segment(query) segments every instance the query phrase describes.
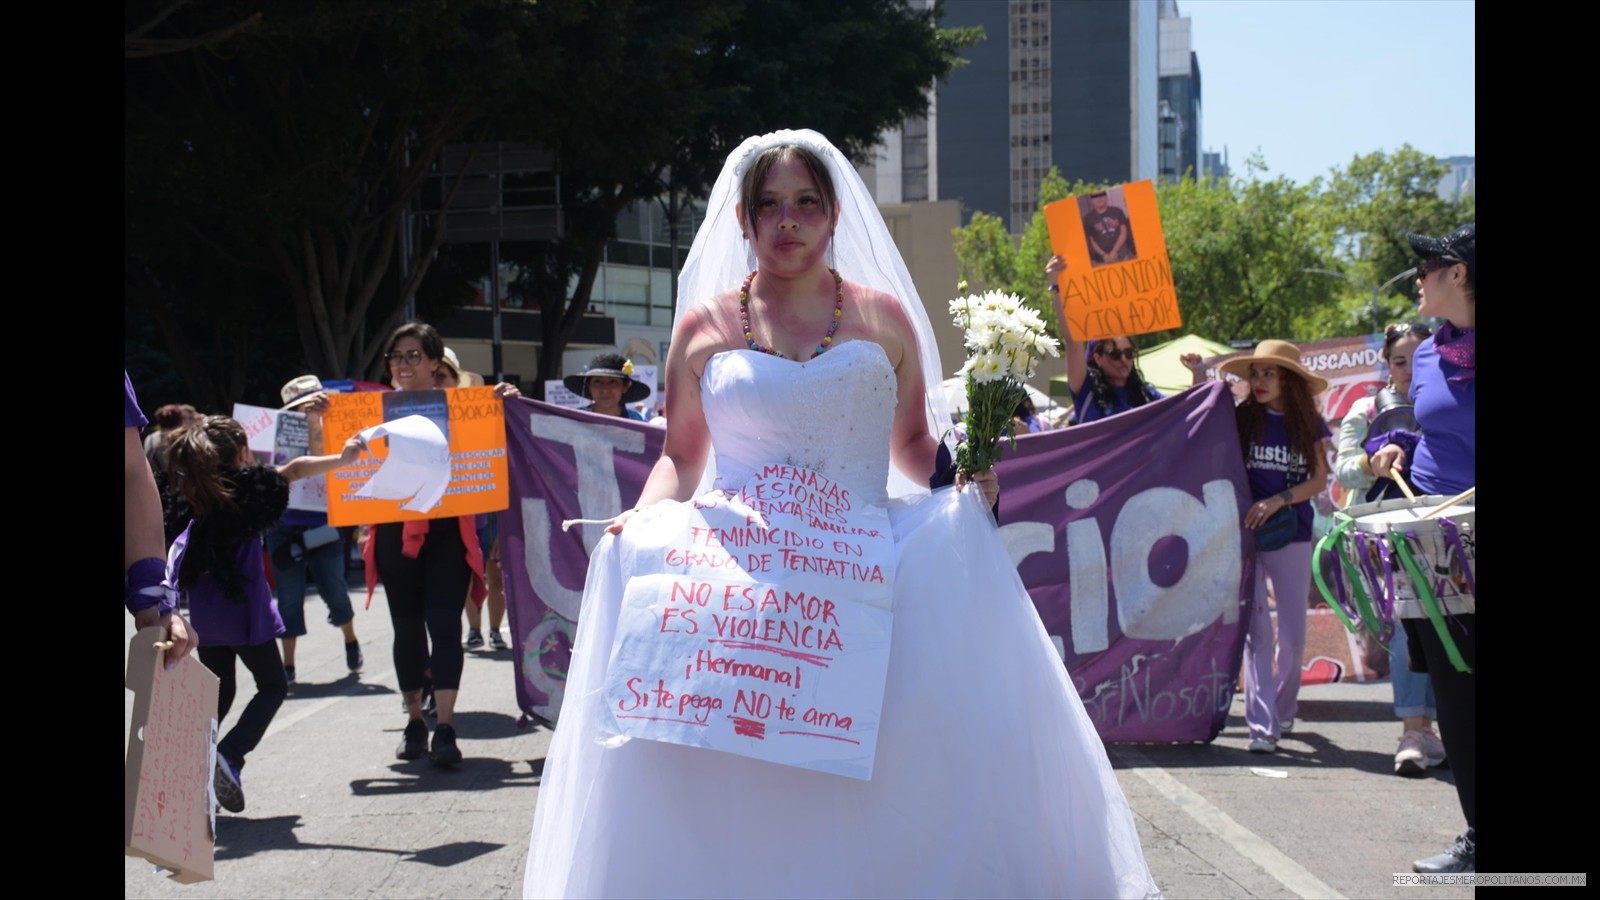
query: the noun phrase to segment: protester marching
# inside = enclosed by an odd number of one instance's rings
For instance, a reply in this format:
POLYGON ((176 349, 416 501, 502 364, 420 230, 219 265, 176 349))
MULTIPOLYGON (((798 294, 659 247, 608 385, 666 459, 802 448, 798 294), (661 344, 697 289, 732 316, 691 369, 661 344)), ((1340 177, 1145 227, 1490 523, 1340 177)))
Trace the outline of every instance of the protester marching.
MULTIPOLYGON (((1332 102, 1310 92, 1344 80, 1295 68, 1322 45, 1376 46, 1334 27, 1346 8, 1263 3, 1248 20, 1307 15, 1282 53, 1208 56, 1206 141, 1188 0, 1111 4, 617 0, 276 4, 132 0, 125 5, 125 892, 127 896, 920 897, 1400 896, 1414 883, 1464 898, 1475 882, 1475 162, 1447 146, 1444 125, 1471 105, 1471 0, 1392 10, 1441 78, 1405 77, 1418 120, 1302 184, 1267 166, 1261 150, 1228 161, 1225 88, 1246 56, 1254 109, 1303 137, 1343 129, 1346 106, 1378 120, 1381 104, 1332 102), (1409 127, 1438 133, 1439 147, 1405 144, 1409 127)), ((1521 871, 1498 832, 1485 870, 1521 871)), ((1400 83, 1391 55, 1361 65, 1400 83)))
MULTIPOLYGON (((1099 818, 1127 809, 1099 742, 1216 742, 1241 715, 1249 752, 1287 754, 1309 724, 1297 708, 1303 674, 1318 671, 1306 641, 1315 541, 1335 521, 1312 512, 1332 484, 1326 364, 1312 350, 1274 339, 1220 360, 1185 356, 1197 387, 1166 398, 1142 382, 1128 335, 1066 342, 1076 423, 1057 432, 1035 426, 1025 393, 1007 417, 997 473, 974 482, 1000 497, 997 522, 926 540, 989 581, 1015 579, 1023 631, 1037 629, 1048 665, 1010 679, 1040 685, 1037 698, 947 697, 963 710, 1027 716, 1058 755, 1058 775, 1016 764, 991 738, 964 752, 900 719, 912 704, 893 661, 950 638, 922 631, 912 598, 971 596, 946 573, 902 565, 866 538, 881 533, 904 545, 920 527, 879 499, 897 494, 852 475, 878 387, 827 377, 840 428, 795 418, 798 433, 772 444, 783 420, 730 420, 721 395, 777 366, 782 399, 758 403, 803 402, 796 375, 838 359, 865 374, 886 357, 916 368, 881 380, 914 404, 886 436, 926 428, 918 478, 950 485, 956 456, 939 438, 941 388, 923 376, 928 338, 878 329, 884 298, 916 298, 908 282, 857 283, 825 267, 813 291, 828 300, 816 347, 799 347, 812 329, 765 324, 810 273, 791 248, 827 234, 839 265, 851 266, 850 242, 882 224, 836 219, 852 180, 821 136, 799 132, 753 139, 729 161, 724 196, 746 230, 772 242, 756 275, 712 306, 685 306, 667 371, 674 400, 663 429, 628 407, 653 393, 624 356, 601 353, 566 383, 589 407, 572 410, 520 397, 514 386, 466 387, 460 362, 431 326, 412 322, 390 336, 386 356, 394 391, 328 391, 315 375, 284 384, 280 409, 249 407, 152 430, 182 529, 161 588, 129 578, 129 611, 162 610, 175 641, 197 641, 201 663, 221 677, 215 720, 228 722, 237 657, 254 673, 257 693, 216 745, 212 797, 225 810, 244 810, 243 764, 267 733, 295 677, 308 573, 342 634, 351 678, 363 668, 346 581, 345 532, 361 525, 370 594, 380 584, 394 633, 393 664, 408 715, 396 756, 458 767, 467 759, 456 733, 465 648, 485 644, 477 615, 463 643, 461 611, 483 602, 486 565, 494 559, 505 605, 489 612, 497 649, 503 608, 522 727, 555 729, 524 876, 527 896, 716 891, 715 884, 756 884, 776 859, 720 872, 677 851, 642 867, 598 867, 602 843, 657 833, 690 796, 639 796, 664 766, 693 794, 700 759, 707 787, 773 797, 794 789, 866 815, 935 794, 891 754, 938 739, 955 768, 1021 775, 1012 787, 980 779, 974 798, 1102 794, 1099 818), (867 748, 829 757, 755 743, 793 732, 867 748), (635 728, 623 711, 661 707, 690 726, 635 728), (895 656, 846 655, 871 630, 897 636, 895 656), (752 652, 831 661, 848 679, 752 652), (727 737, 709 738, 710 717, 694 708, 735 724, 727 737), (589 748, 620 737, 615 762, 589 748), (639 569, 609 571, 611 552, 639 569), (640 675, 608 675, 607 658, 640 675), (1241 404, 1225 379, 1249 385, 1241 404), (804 612, 808 593, 828 610, 804 612)), ((1445 317, 1451 342, 1437 350, 1426 326, 1396 326, 1376 340, 1390 382, 1367 397, 1343 399, 1338 482, 1358 491, 1351 516, 1414 487, 1440 501, 1471 487, 1473 226, 1440 238, 1415 237, 1425 312, 1445 317)), ((1426 874, 1474 871, 1470 499, 1449 520, 1466 557, 1425 545, 1382 552, 1400 587, 1337 605, 1354 627, 1394 638, 1395 712, 1407 721, 1394 771, 1415 776, 1449 759, 1469 828, 1448 852, 1416 862, 1426 874), (1433 589, 1411 591, 1408 575, 1438 566, 1467 580, 1442 619, 1429 620, 1433 589)), ((1102 845, 1108 867, 974 869, 972 886, 1004 879, 1006 894, 1147 895, 1156 891, 1130 820, 1102 845)), ((965 801, 942 793, 918 818, 937 827, 911 842, 854 846, 817 845, 837 866, 798 881, 826 894, 848 884, 886 884, 921 870, 893 861, 926 841, 958 839, 965 801)), ((713 253, 685 273, 701 297, 732 269, 713 253)), ((800 800, 786 802, 785 855, 824 827, 794 815, 800 800)), ((1072 265, 1058 254, 1047 268, 1064 334, 1073 315, 1060 287, 1072 265)), ((129 453, 147 462, 130 390, 129 453)), ((1049 827, 1060 842, 1079 842, 1071 816, 1049 827)), ((775 823, 744 817, 733 830, 771 833, 775 823)), ((1025 817, 1033 829, 1051 820, 1047 803, 1025 817)), ((906 894, 936 893, 931 884, 905 881, 906 894)), ((897 449, 876 465, 912 465, 897 449)), ((1002 718, 973 733, 1003 732, 1002 718)))

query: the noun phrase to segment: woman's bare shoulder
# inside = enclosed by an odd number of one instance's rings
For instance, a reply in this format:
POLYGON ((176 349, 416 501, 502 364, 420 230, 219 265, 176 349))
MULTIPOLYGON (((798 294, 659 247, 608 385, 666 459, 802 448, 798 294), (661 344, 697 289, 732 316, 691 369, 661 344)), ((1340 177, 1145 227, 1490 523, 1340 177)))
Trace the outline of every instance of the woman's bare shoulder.
POLYGON ((674 326, 674 343, 679 345, 696 378, 703 372, 706 361, 717 352, 742 345, 737 339, 737 290, 722 293, 706 299, 690 307, 674 326))
MULTIPOLYGON (((864 337, 880 344, 893 364, 898 368, 899 362, 908 349, 914 348, 916 339, 912 326, 898 298, 886 292, 859 285, 852 285, 854 298, 858 308, 864 337)), ((847 320, 850 312, 847 306, 846 313, 847 320)))

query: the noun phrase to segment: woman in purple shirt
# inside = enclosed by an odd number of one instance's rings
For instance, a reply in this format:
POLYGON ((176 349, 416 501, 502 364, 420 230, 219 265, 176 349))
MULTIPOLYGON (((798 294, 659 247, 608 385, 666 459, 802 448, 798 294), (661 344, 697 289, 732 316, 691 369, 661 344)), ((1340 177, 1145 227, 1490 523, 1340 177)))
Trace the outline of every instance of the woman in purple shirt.
POLYGON ((1255 532, 1254 601, 1246 639, 1244 680, 1250 752, 1275 753, 1280 737, 1292 728, 1300 685, 1311 580, 1312 499, 1327 486, 1330 432, 1318 412, 1314 397, 1328 387, 1327 380, 1304 369, 1297 345, 1281 340, 1263 340, 1251 354, 1223 362, 1221 372, 1249 380, 1250 394, 1236 409, 1238 433, 1252 500, 1242 524, 1255 532), (1270 579, 1278 624, 1275 631, 1267 599, 1270 579))
POLYGON ((275 639, 284 628, 265 577, 261 535, 279 519, 288 503, 288 482, 318 475, 355 461, 362 447, 358 437, 347 441, 340 455, 299 457, 280 467, 255 465, 242 425, 226 416, 207 416, 186 428, 171 442, 167 460, 192 517, 169 551, 167 585, 186 597, 200 636, 199 659, 219 680, 217 722, 225 721, 235 695, 235 660, 243 662, 254 678, 257 690, 230 731, 218 742, 214 782, 219 804, 233 813, 244 810, 244 798, 238 777, 247 756, 261 740, 287 693, 287 678, 275 639))
MULTIPOLYGON (((1455 495, 1475 485, 1475 222, 1437 238, 1409 233, 1409 242, 1420 258, 1416 268, 1420 315, 1445 318, 1446 324, 1419 346, 1414 356, 1411 394, 1421 434, 1392 432, 1369 441, 1372 471, 1381 478, 1403 470, 1421 493, 1455 495)), ((1464 597, 1458 602, 1447 602, 1446 628, 1469 671, 1457 671, 1438 632, 1425 619, 1412 617, 1405 603, 1396 604, 1408 637, 1411 669, 1429 672, 1436 696, 1439 727, 1449 752, 1459 800, 1468 828, 1446 852, 1413 863, 1413 870, 1422 873, 1475 873, 1475 674, 1475 597, 1464 597)))

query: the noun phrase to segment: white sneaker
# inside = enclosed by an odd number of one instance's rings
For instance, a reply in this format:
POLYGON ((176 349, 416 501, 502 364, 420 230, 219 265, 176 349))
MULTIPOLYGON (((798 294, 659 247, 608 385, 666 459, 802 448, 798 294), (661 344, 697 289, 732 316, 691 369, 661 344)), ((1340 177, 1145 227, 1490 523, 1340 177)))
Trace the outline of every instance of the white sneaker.
POLYGON ((1437 767, 1445 762, 1446 756, 1442 741, 1430 732, 1409 730, 1402 735, 1394 761, 1395 774, 1407 777, 1420 777, 1429 768, 1437 767))
POLYGON ((1423 749, 1425 760, 1425 765, 1429 768, 1437 767, 1443 765, 1447 762, 1447 755, 1443 741, 1430 729, 1423 733, 1423 749))
POLYGON ((1272 753, 1276 751, 1277 747, 1277 742, 1271 738, 1259 737, 1251 740, 1248 745, 1248 751, 1254 753, 1272 753))

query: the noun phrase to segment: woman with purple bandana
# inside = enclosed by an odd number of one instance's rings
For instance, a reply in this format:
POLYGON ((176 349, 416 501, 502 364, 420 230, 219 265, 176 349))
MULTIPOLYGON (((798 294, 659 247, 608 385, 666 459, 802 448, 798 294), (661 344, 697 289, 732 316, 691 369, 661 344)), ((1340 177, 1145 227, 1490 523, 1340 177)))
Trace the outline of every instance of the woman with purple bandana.
POLYGON ((1063 340, 1063 352, 1073 404, 1071 424, 1083 424, 1123 412, 1163 398, 1162 394, 1145 382, 1135 362, 1138 350, 1126 334, 1084 343, 1072 335, 1061 307, 1059 276, 1066 268, 1065 260, 1053 255, 1046 265, 1047 282, 1057 309, 1063 340))
MULTIPOLYGON (((1455 495, 1475 485, 1475 222, 1437 238, 1409 233, 1408 240, 1419 256, 1417 275, 1420 314, 1447 320, 1437 333, 1421 343, 1414 356, 1411 395, 1421 433, 1393 432, 1368 440, 1372 471, 1384 478, 1403 471, 1420 493, 1455 495)), ((1439 727, 1448 747, 1458 795, 1468 828, 1446 852, 1413 863, 1413 870, 1422 873, 1475 873, 1475 674, 1475 606, 1447 604, 1446 627, 1469 671, 1455 670, 1442 639, 1413 606, 1396 604, 1409 640, 1411 668, 1429 673, 1437 699, 1439 727)))

